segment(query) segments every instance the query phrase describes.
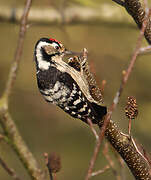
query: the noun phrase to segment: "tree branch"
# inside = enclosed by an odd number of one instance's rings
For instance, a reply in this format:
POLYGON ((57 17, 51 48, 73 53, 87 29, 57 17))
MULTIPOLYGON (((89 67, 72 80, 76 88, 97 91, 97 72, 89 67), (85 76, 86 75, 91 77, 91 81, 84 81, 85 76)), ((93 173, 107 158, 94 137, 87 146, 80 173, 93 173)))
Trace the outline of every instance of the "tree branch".
POLYGON ((111 167, 108 165, 106 165, 103 169, 93 172, 92 172, 91 176, 96 176, 103 173, 111 167))
POLYGON ((21 161, 31 177, 36 180, 44 180, 44 175, 42 171, 40 170, 36 160, 35 159, 32 154, 27 147, 25 143, 20 135, 18 130, 14 122, 9 113, 10 112, 1 111, 0 116, 0 122, 4 131, 6 135, 9 139, 9 143, 18 156, 21 161))
POLYGON ((105 143, 103 151, 103 153, 105 157, 108 162, 111 169, 113 173, 113 174, 117 180, 121 180, 121 176, 119 175, 117 170, 116 169, 114 165, 114 163, 108 152, 108 143, 105 143))
POLYGON ((128 137, 130 136, 125 135, 118 130, 115 124, 111 121, 110 122, 111 116, 119 101, 119 99, 123 91, 124 87, 128 80, 131 73, 136 60, 136 58, 139 53, 139 51, 143 37, 143 35, 147 26, 148 20, 150 16, 151 12, 151 10, 150 9, 148 16, 145 20, 141 29, 140 34, 140 35, 137 42, 136 47, 129 65, 126 72, 124 73, 122 81, 119 90, 116 95, 110 108, 110 109, 107 114, 107 115, 103 125, 102 121, 99 126, 101 128, 102 134, 105 132, 105 135, 110 142, 113 146, 120 154, 123 158, 131 170, 131 171, 136 179, 151 179, 150 168, 150 166, 144 155, 139 152, 136 146, 134 141, 131 140, 134 140, 128 137), (106 131, 102 130, 102 125, 107 127, 106 131))
POLYGON ((20 28, 19 37, 15 54, 14 59, 14 60, 11 66, 7 83, 6 88, 3 95, 0 100, 0 123, 6 136, 7 136, 9 140, 8 142, 18 156, 24 166, 27 170, 31 178, 35 180, 44 180, 44 174, 39 167, 37 162, 35 158, 33 156, 24 142, 14 122, 14 121, 8 111, 8 100, 13 87, 15 82, 20 62, 23 49, 23 45, 26 32, 27 28, 27 20, 32 1, 33 0, 26 0, 26 2, 25 6, 21 20, 20 28))
POLYGON ((6 171, 10 176, 14 178, 14 180, 21 180, 18 175, 17 175, 13 169, 9 168, 5 162, 4 162, 2 158, 0 158, 0 164, 6 171))
MULTIPOLYGON (((123 0, 123 2, 122 6, 124 6, 126 10, 131 16, 137 25, 139 29, 141 29, 143 25, 143 23, 146 17, 146 13, 141 4, 139 1, 140 0, 123 0)), ((145 30, 144 35, 148 43, 151 44, 151 19, 148 19, 147 25, 145 30)), ((113 1, 117 3, 117 0, 111 0, 113 1)))
POLYGON ((135 142, 130 139, 129 136, 126 135, 122 133, 112 121, 111 120, 105 132, 105 136, 116 150, 122 157, 127 164, 135 178, 139 180, 144 178, 150 180, 151 178, 150 169, 151 171, 150 166, 147 160, 144 156, 144 155, 140 153, 136 147, 135 142))
POLYGON ((88 123, 90 127, 92 132, 94 135, 96 139, 96 141, 99 141, 99 137, 96 131, 93 126, 93 124, 91 120, 92 119, 87 118, 87 123, 88 123))
POLYGON ((48 157, 48 153, 44 153, 44 156, 45 160, 49 173, 50 180, 56 180, 56 173, 60 171, 61 167, 61 161, 60 156, 55 153, 51 153, 48 157))
POLYGON ((8 100, 8 98, 14 85, 14 83, 16 79, 17 72, 19 67, 19 64, 21 60, 21 57, 23 49, 24 40, 27 28, 27 20, 29 12, 31 6, 32 0, 27 0, 26 3, 23 13, 21 20, 19 36, 16 50, 13 63, 12 64, 10 70, 8 79, 5 91, 4 92, 4 97, 5 95, 7 102, 8 100))
POLYGON ((135 144, 134 140, 132 143, 132 139, 128 137, 130 136, 125 135, 118 130, 115 124, 111 121, 110 121, 112 114, 116 107, 119 101, 119 99, 123 91, 124 87, 128 80, 134 66, 136 59, 136 58, 139 53, 139 49, 140 49, 144 33, 146 32, 146 28, 148 27, 149 19, 151 13, 151 9, 150 8, 147 18, 143 19, 144 21, 142 22, 140 34, 137 41, 135 50, 132 57, 129 65, 126 72, 124 73, 119 90, 116 95, 110 108, 109 109, 107 114, 105 118, 97 125, 100 127, 100 131, 99 140, 94 149, 93 155, 90 161, 90 162, 87 174, 85 180, 88 180, 91 176, 94 165, 101 146, 104 135, 106 136, 106 137, 113 146, 117 151, 123 158, 129 167, 131 171, 136 179, 151 179, 151 177, 150 170, 151 172, 150 166, 147 160, 138 150, 135 145, 135 144))
POLYGON ((143 55, 147 53, 150 53, 151 51, 151 45, 145 47, 141 47, 139 50, 139 55, 143 55))

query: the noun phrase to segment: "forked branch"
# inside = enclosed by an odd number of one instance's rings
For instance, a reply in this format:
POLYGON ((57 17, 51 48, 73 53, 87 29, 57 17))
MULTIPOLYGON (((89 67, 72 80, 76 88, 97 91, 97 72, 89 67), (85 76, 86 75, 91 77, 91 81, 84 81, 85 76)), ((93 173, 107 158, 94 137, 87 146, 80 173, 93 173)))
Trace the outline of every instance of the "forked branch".
MULTIPOLYGON (((129 65, 126 71, 124 71, 123 77, 121 83, 119 90, 118 90, 111 106, 109 109, 107 114, 103 121, 102 121, 97 125, 99 126, 101 130, 100 131, 99 140, 94 149, 93 155, 91 159, 88 171, 85 179, 88 180, 91 176, 94 165, 101 146, 104 135, 106 136, 106 137, 119 154, 121 155, 127 164, 136 179, 146 179, 150 180, 151 178, 151 168, 149 163, 144 154, 143 154, 139 151, 133 138, 128 135, 122 133, 117 127, 111 120, 111 116, 117 105, 120 97, 128 80, 133 68, 136 61, 136 57, 138 56, 140 49, 142 41, 144 35, 148 42, 151 42, 150 39, 150 31, 151 33, 150 24, 150 20, 151 8, 149 11, 148 15, 143 14, 145 13, 145 12, 138 1, 137 2, 139 6, 137 7, 133 4, 131 0, 127 0, 124 4, 118 3, 121 5, 128 8, 129 3, 130 1, 133 5, 134 6, 129 6, 131 7, 130 11, 133 15, 132 7, 134 10, 134 19, 137 23, 139 27, 140 28, 141 28, 140 34, 137 41, 135 50, 133 54, 129 65), (135 17, 136 14, 141 17, 135 17)), ((124 1, 119 1, 122 2, 124 1)))

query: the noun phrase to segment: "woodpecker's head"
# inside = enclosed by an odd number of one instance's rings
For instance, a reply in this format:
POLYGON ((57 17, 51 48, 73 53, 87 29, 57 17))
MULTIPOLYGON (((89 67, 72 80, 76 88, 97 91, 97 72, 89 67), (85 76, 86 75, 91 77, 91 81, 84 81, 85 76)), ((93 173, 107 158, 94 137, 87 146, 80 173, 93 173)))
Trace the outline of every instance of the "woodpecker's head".
POLYGON ((50 38, 51 39, 45 38, 41 38, 36 44, 35 48, 35 52, 34 52, 36 64, 38 68, 42 70, 46 70, 49 69, 50 65, 61 58, 63 58, 64 55, 71 54, 71 52, 66 50, 62 43, 54 39, 50 38))

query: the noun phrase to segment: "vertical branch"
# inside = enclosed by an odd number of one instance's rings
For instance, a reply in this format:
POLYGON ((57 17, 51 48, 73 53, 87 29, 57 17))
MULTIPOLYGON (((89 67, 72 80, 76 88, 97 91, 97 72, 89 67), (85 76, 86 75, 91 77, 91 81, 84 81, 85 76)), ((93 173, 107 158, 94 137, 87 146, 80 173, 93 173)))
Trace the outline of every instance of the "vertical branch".
POLYGON ((30 9, 32 2, 32 0, 27 0, 26 3, 23 13, 21 20, 20 28, 19 37, 16 50, 13 63, 12 64, 10 70, 8 79, 5 91, 4 90, 4 94, 5 96, 7 101, 15 82, 17 73, 19 66, 19 64, 20 62, 23 49, 24 40, 27 28, 27 20, 30 9))
POLYGON ((14 121, 8 111, 8 100, 13 87, 16 79, 17 73, 19 66, 23 49, 24 40, 27 28, 27 20, 29 12, 32 2, 32 0, 26 0, 26 2, 25 6, 21 20, 20 28, 19 37, 15 54, 14 59, 14 60, 11 66, 7 83, 6 88, 2 97, 0 100, 0 123, 2 127, 6 137, 9 139, 8 143, 10 144, 12 148, 18 156, 24 166, 32 179, 37 180, 43 180, 45 179, 44 174, 39 167, 39 166, 36 160, 33 155, 29 150, 21 136, 18 130, 14 121))

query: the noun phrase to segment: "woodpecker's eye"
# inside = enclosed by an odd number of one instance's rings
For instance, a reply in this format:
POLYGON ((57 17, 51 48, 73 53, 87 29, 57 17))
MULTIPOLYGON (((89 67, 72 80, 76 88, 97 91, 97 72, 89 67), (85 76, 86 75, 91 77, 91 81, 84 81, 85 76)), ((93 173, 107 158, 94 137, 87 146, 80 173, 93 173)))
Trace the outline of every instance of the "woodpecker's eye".
POLYGON ((53 47, 58 50, 60 48, 58 47, 60 46, 56 45, 53 47))

